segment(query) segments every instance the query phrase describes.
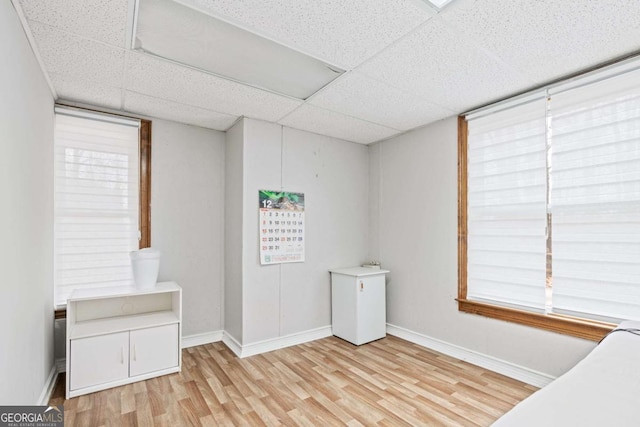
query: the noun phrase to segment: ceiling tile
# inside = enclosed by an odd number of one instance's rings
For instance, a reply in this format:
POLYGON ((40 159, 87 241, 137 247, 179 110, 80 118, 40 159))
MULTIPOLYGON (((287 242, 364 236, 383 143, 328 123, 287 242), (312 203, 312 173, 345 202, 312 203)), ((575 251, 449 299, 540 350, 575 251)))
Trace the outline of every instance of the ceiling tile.
POLYGON ((435 12, 419 0, 351 0, 347 1, 335 0, 324 1, 312 0, 299 0, 294 2, 286 0, 182 0, 181 3, 188 4, 212 15, 231 22, 343 68, 351 69, 384 47, 431 17, 435 12))
POLYGON ((440 119, 454 115, 453 111, 442 108, 410 93, 393 88, 388 85, 368 77, 357 71, 353 71, 339 78, 333 83, 319 92, 310 99, 309 103, 324 108, 396 129, 407 130, 440 119))
POLYGON ((125 47, 126 28, 128 12, 128 0, 18 0, 25 15, 29 20, 43 23, 80 36, 110 44, 119 47, 125 47))
POLYGON ((513 70, 498 60, 468 45, 459 37, 448 29, 438 16, 428 21, 419 29, 383 51, 377 56, 363 64, 357 70, 396 87, 423 97, 438 105, 459 113, 474 107, 521 91, 535 85, 532 80, 513 70))
POLYGON ((511 0, 461 0, 454 3, 443 11, 440 15, 461 34, 490 51, 507 63, 538 82, 543 83, 571 74, 640 49, 640 8, 637 0, 603 1, 576 1, 556 0, 515 2, 511 0))
POLYGON ((81 80, 69 80, 64 75, 56 74, 50 74, 51 81, 57 93, 59 100, 65 100, 84 103, 107 108, 116 109, 121 109, 122 89, 102 85, 98 83, 81 80))
POLYGON ((220 129, 241 115, 353 141, 368 143, 518 93, 560 77, 640 50, 640 11, 636 0, 578 1, 554 0, 515 2, 511 0, 455 0, 437 15, 421 0, 325 0, 173 0, 207 11, 212 15, 343 68, 351 70, 305 102, 262 90, 124 48, 129 0, 13 0, 21 5, 42 61, 60 98, 115 109, 121 108, 123 88, 128 90, 126 107, 148 115, 220 129))
POLYGON ((135 52, 127 52, 127 79, 125 83, 126 89, 155 97, 224 113, 235 116, 245 116, 268 121, 275 121, 292 111, 303 102, 231 81, 144 54, 135 52))
POLYGON ((158 118, 170 120, 203 127, 223 131, 229 128, 239 117, 223 114, 200 108, 164 100, 133 92, 125 91, 125 98, 124 109, 130 112, 158 118))
POLYGON ((368 122, 307 104, 305 104, 283 119, 278 122, 283 125, 298 129, 342 139, 366 144, 380 140, 391 136, 400 133, 400 131, 368 122))
POLYGON ((37 45, 38 51, 44 63, 48 73, 64 76, 67 81, 74 81, 81 80, 95 82, 112 87, 122 87, 124 62, 124 50, 75 36, 41 23, 30 21, 30 26, 37 45))

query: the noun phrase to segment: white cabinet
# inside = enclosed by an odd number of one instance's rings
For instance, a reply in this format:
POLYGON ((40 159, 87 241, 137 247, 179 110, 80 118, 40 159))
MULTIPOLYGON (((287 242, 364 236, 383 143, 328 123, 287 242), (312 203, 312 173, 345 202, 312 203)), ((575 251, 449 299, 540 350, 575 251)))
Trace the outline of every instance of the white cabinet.
POLYGON ((332 331, 333 335, 346 340, 354 344, 359 345, 382 338, 386 336, 385 274, 389 271, 360 267, 331 270, 332 331))
POLYGON ((71 341, 69 357, 74 362, 72 368, 68 373, 70 380, 70 389, 77 390, 97 384, 103 384, 128 378, 129 340, 129 332, 116 333, 77 339, 71 341))
POLYGON ((150 289, 127 287, 79 290, 73 292, 67 303, 67 354, 66 397, 68 398, 166 374, 181 371, 181 289, 175 282, 163 282, 150 289))
POLYGON ((130 349, 131 353, 129 375, 134 376, 141 375, 178 365, 179 350, 178 335, 178 324, 171 324, 169 325, 130 331, 130 349))

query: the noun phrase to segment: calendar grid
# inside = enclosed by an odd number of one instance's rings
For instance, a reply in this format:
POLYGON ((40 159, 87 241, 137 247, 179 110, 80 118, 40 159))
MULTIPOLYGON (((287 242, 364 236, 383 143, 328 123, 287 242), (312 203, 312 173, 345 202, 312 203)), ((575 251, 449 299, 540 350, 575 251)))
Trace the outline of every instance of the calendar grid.
POLYGON ((259 190, 259 217, 260 261, 262 265, 296 262, 305 262, 305 224, 304 193, 279 192, 266 190, 259 190))

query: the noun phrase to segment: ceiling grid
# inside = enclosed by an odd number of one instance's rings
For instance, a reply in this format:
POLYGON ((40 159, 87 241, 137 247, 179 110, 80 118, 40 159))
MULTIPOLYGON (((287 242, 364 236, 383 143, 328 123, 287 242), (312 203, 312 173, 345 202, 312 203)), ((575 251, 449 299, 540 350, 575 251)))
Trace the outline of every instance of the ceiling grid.
MULTIPOLYGON (((226 131, 241 115, 358 143, 372 143, 506 97, 640 50, 640 6, 636 0, 571 1, 557 0, 518 2, 511 0, 452 0, 439 9, 419 0, 324 0, 136 0, 185 5, 347 72, 303 100, 258 88, 129 48, 134 0, 13 0, 58 100, 86 104, 226 131)), ((214 49, 202 55, 216 55, 214 49)))

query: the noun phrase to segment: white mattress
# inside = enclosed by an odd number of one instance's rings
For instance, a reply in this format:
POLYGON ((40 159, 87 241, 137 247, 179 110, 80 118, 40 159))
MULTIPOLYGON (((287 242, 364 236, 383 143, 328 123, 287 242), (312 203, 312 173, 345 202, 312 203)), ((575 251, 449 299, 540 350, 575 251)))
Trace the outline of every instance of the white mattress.
MULTIPOLYGON (((494 427, 509 427, 588 426, 607 427, 640 426, 640 336, 621 331, 613 333, 604 339, 592 352, 569 371, 519 404, 493 424, 494 427)), ((640 322, 628 321, 620 324, 617 329, 630 328, 640 329, 640 322)))

